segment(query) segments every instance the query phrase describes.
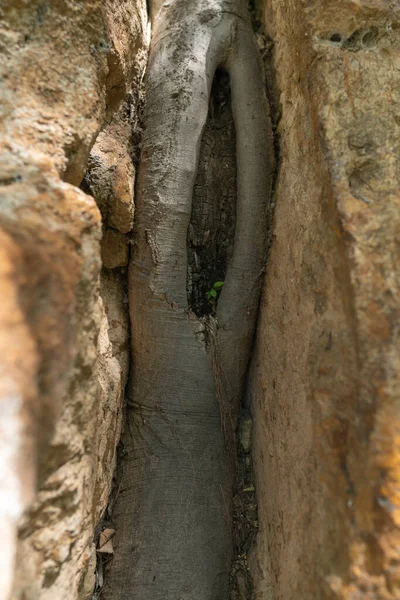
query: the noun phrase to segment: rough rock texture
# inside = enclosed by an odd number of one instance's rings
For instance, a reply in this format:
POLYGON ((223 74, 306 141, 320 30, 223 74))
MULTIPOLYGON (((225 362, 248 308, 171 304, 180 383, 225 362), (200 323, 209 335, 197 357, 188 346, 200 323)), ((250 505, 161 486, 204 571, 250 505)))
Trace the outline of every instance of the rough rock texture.
MULTIPOLYGON (((121 400, 127 372, 127 338, 126 305, 120 272, 104 274, 100 288, 100 257, 101 215, 93 199, 78 188, 86 168, 89 152, 100 129, 106 124, 139 77, 143 66, 144 36, 146 16, 144 2, 129 0, 119 2, 91 0, 45 2, 41 0, 5 0, 0 7, 0 212, 2 306, 0 310, 0 434, 0 500, 1 526, 7 543, 2 542, 0 598, 8 598, 11 585, 17 521, 25 507, 29 506, 20 526, 13 599, 88 598, 94 582, 94 528, 106 504, 115 462, 115 447, 121 423, 121 400)), ((126 164, 127 176, 119 178, 121 203, 126 202, 127 179, 132 172, 126 164)), ((132 218, 128 215, 119 225, 129 231, 132 218)))
POLYGON ((34 483, 32 476, 34 463, 30 413, 30 405, 36 401, 35 390, 32 386, 38 363, 37 354, 34 341, 22 311, 18 306, 18 281, 21 270, 21 252, 10 236, 1 230, 0 235, 0 287, 2 291, 2 300, 0 304, 0 396, 1 400, 0 417, 0 503, 1 509, 0 526, 2 533, 2 550, 0 554, 0 572, 5 579, 1 585, 0 597, 4 598, 8 588, 13 567, 13 550, 15 546, 15 524, 24 507, 32 498, 34 483), (21 343, 26 353, 23 370, 21 370, 21 343), (24 405, 21 398, 25 399, 24 405))
MULTIPOLYGON (((27 416, 20 423, 20 433, 24 442, 33 445, 28 464, 22 468, 20 485, 22 489, 31 481, 30 497, 34 493, 36 475, 41 488, 50 488, 42 497, 44 504, 34 502, 28 526, 41 528, 54 520, 61 521, 62 510, 72 510, 68 504, 74 497, 73 491, 67 500, 57 483, 66 477, 58 469, 76 453, 71 448, 75 430, 70 427, 64 434, 71 443, 68 448, 62 438, 55 435, 49 452, 48 445, 62 407, 65 413, 73 413, 77 422, 84 423, 84 409, 94 406, 96 396, 95 359, 99 313, 96 309, 100 261, 99 256, 100 218, 93 200, 82 192, 48 174, 51 169, 43 159, 39 166, 21 161, 15 167, 14 177, 21 177, 22 181, 13 182, 0 188, 1 203, 0 225, 18 248, 20 258, 14 268, 18 270, 12 284, 16 285, 15 303, 8 314, 10 321, 20 314, 29 336, 29 344, 15 337, 13 342, 17 347, 11 377, 21 412, 27 416), (26 389, 20 388, 25 381, 26 389), (57 503, 64 506, 56 508, 57 503)), ((43 562, 41 554, 25 548, 19 561, 18 584, 22 584, 24 576, 21 572, 28 568, 28 559, 43 562)), ((27 453, 21 447, 22 453, 16 457, 17 464, 27 462, 27 453)), ((36 585, 40 582, 36 570, 32 575, 36 585)), ((12 158, 6 157, 4 169, 10 164, 12 158)), ((55 537, 56 551, 61 550, 55 537)), ((57 431, 61 431, 64 424, 58 424, 57 431)), ((5 396, 1 404, 9 402, 5 396)), ((26 585, 32 589, 32 580, 26 585)), ((32 597, 40 597, 37 592, 32 597)))
POLYGON ((102 245, 102 260, 104 267, 111 269, 127 266, 129 254, 128 246, 130 237, 125 235, 132 231, 134 214, 134 190, 139 150, 138 145, 141 136, 140 117, 143 101, 142 79, 143 71, 138 69, 133 81, 133 87, 120 109, 115 115, 112 121, 99 135, 89 157, 87 170, 81 186, 83 190, 94 196, 102 214, 103 230, 102 245))
POLYGON ((115 466, 115 446, 120 436, 122 421, 121 401, 123 397, 127 378, 129 363, 129 330, 127 306, 128 300, 126 289, 126 276, 122 271, 104 269, 101 278, 101 294, 105 309, 103 316, 98 343, 99 353, 98 377, 101 389, 100 402, 100 409, 98 417, 96 439, 98 456, 102 457, 97 466, 96 483, 93 506, 95 507, 95 522, 97 523, 104 510, 109 498, 111 489, 111 479, 115 466))
POLYGON ((281 117, 278 127, 281 159, 276 189, 276 211, 256 348, 249 381, 254 421, 254 451, 258 496, 260 532, 252 560, 257 600, 367 599, 393 600, 400 597, 400 501, 399 294, 400 172, 399 168, 400 44, 400 16, 397 2, 336 0, 300 2, 296 0, 272 0, 265 4, 266 31, 275 42, 272 59, 280 93, 281 117))
MULTIPOLYGON (((98 136, 89 156, 88 167, 82 186, 94 196, 102 214, 104 225, 108 228, 112 228, 122 233, 129 233, 133 226, 134 204, 135 164, 138 156, 131 156, 135 134, 139 130, 138 113, 140 109, 141 99, 139 90, 135 95, 131 94, 115 116, 113 120, 98 136)), ((136 78, 136 84, 140 86, 140 78, 136 78)))

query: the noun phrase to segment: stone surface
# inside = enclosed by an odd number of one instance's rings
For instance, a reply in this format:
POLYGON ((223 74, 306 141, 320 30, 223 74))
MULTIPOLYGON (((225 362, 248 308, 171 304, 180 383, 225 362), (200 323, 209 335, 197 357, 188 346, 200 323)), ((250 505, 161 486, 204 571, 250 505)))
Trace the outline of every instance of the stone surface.
POLYGON ((133 226, 134 208, 134 189, 138 148, 135 144, 135 140, 140 136, 139 113, 143 102, 140 81, 140 77, 136 75, 134 93, 130 93, 127 99, 116 114, 111 122, 98 136, 90 154, 86 173, 81 186, 84 190, 94 196, 102 214, 104 227, 114 229, 124 234, 130 232, 133 226))
POLYGON ((105 309, 103 315, 98 343, 99 353, 98 376, 100 387, 100 402, 96 435, 97 443, 97 455, 103 458, 97 465, 96 479, 94 496, 95 522, 98 522, 107 504, 111 489, 111 481, 115 466, 116 454, 116 440, 119 440, 122 422, 122 402, 128 373, 129 361, 129 328, 127 307, 128 301, 126 287, 126 275, 119 270, 104 270, 101 277, 101 294, 105 309))
POLYGON ((19 148, 26 152, 34 151, 50 157, 58 173, 67 181, 76 185, 80 183, 86 167, 87 156, 96 136, 105 120, 125 97, 136 71, 142 70, 137 54, 142 51, 145 17, 144 3, 125 0, 121 2, 90 0, 44 2, 40 0, 25 2, 21 0, 5 0, 1 7, 0 45, 2 56, 0 71, 2 77, 0 118, 2 138, 6 137, 13 150, 19 148))
MULTIPOLYGON (((15 155, 0 157, 2 182, 10 175, 10 180, 0 188, 0 224, 18 249, 19 259, 15 266, 16 276, 13 282, 16 288, 15 304, 9 307, 8 318, 11 324, 20 313, 29 336, 27 344, 23 338, 14 337, 13 387, 20 390, 19 402, 21 412, 26 415, 28 430, 23 430, 24 421, 20 422, 20 454, 15 459, 23 465, 29 460, 30 467, 29 477, 25 468, 21 474, 21 486, 29 487, 23 499, 30 499, 37 486, 46 487, 52 472, 74 456, 65 445, 54 440, 50 452, 48 446, 62 409, 77 412, 81 405, 93 404, 96 396, 96 381, 93 372, 96 358, 95 345, 99 320, 96 311, 98 293, 100 233, 100 216, 93 200, 81 191, 53 177, 52 165, 42 159, 38 166, 15 155), (81 394, 68 401, 75 387, 81 394), (27 446, 32 446, 28 455, 27 446)), ((39 508, 36 500, 32 506, 30 525, 42 528, 48 521, 46 514, 53 513, 48 519, 61 518, 62 512, 55 501, 53 510, 49 499, 57 496, 54 486, 51 494, 47 494, 45 504, 39 508)), ((43 560, 40 549, 26 548, 18 564, 18 584, 22 584, 29 561, 26 557, 43 560)), ((26 587, 38 598, 30 580, 26 587)), ((35 585, 39 580, 36 570, 32 575, 35 585)), ((19 515, 27 502, 19 503, 19 515)), ((43 562, 43 577, 47 568, 43 562)), ((3 326, 1 336, 8 330, 3 326)), ((73 431, 69 430, 68 435, 70 440, 73 431)), ((70 510, 66 503, 65 510, 70 510)))
POLYGON ((22 310, 18 307, 18 280, 21 279, 22 269, 21 265, 22 253, 9 235, 0 229, 0 286, 2 294, 2 300, 0 304, 0 492, 0 529, 2 533, 2 549, 0 553, 0 571, 2 575, 0 590, 0 598, 6 598, 10 592, 17 522, 24 508, 32 499, 35 484, 34 469, 35 464, 34 455, 31 412, 37 402, 37 390, 34 381, 38 360, 36 345, 22 310), (24 349, 23 371, 21 367, 21 344, 24 349))
POLYGON ((66 403, 59 419, 50 446, 46 465, 49 473, 35 500, 25 514, 19 529, 20 537, 17 559, 17 568, 13 598, 40 598, 44 600, 56 598, 87 599, 93 590, 96 555, 93 541, 94 531, 107 505, 116 460, 116 446, 121 430, 122 402, 128 369, 128 329, 124 280, 117 271, 103 273, 101 280, 101 298, 90 311, 92 322, 83 328, 78 340, 79 352, 75 360, 80 370, 73 379, 70 390, 70 401, 66 403), (100 330, 95 326, 100 321, 100 330))
POLYGON ((111 229, 106 229, 102 237, 101 252, 104 267, 111 269, 119 267, 126 267, 128 263, 129 251, 127 240, 125 236, 119 232, 111 229))
MULTIPOLYGON (((1 524, 6 542, 2 544, 0 598, 7 599, 14 578, 12 599, 88 598, 93 587, 96 557, 93 542, 95 527, 106 505, 115 463, 115 449, 121 426, 121 405, 127 373, 126 310, 121 272, 100 277, 101 215, 93 199, 75 186, 79 185, 86 170, 88 155, 100 130, 106 128, 122 101, 130 97, 132 86, 140 80, 145 57, 144 36, 146 25, 146 3, 133 0, 118 2, 95 0, 56 2, 5 0, 0 6, 0 275, 2 294, 0 313, 0 468, 0 502, 1 524), (12 575, 17 521, 23 510, 27 509, 20 524, 15 576, 12 575)), ((133 172, 127 157, 117 167, 124 172, 113 196, 130 207, 125 232, 130 228, 133 197, 127 181, 133 172)))
POLYGON ((339 0, 301 3, 294 0, 273 0, 265 5, 264 18, 267 33, 273 40, 272 62, 280 93, 275 108, 281 115, 278 126, 281 150, 272 241, 249 388, 253 408, 255 465, 260 529, 257 546, 252 556, 256 598, 261 600, 320 599, 368 599, 393 600, 400 597, 400 502, 399 293, 400 171, 398 167, 400 79, 399 63, 400 27, 398 6, 396 2, 339 0))
MULTIPOLYGON (((140 115, 143 102, 143 93, 141 83, 142 74, 139 70, 134 77, 132 90, 112 120, 98 136, 90 154, 86 172, 81 185, 83 190, 94 196, 102 214, 103 230, 101 249, 103 266, 109 269, 119 268, 128 266, 129 252, 129 236, 125 235, 132 231, 134 214, 134 190, 139 148, 138 143, 141 134, 140 115)), ((140 64, 140 55, 138 59, 140 64)))

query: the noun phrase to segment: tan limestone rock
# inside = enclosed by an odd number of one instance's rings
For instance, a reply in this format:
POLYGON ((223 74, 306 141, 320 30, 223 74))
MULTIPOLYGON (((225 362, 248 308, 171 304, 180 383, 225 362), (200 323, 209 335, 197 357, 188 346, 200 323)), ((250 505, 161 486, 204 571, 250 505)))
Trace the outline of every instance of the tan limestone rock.
POLYGON ((37 387, 33 384, 37 368, 38 358, 36 345, 18 301, 19 289, 18 284, 23 278, 22 260, 21 251, 8 234, 0 229, 0 287, 2 292, 0 308, 0 505, 2 509, 0 515, 1 546, 0 563, 1 582, 0 587, 0 598, 6 598, 11 590, 17 523, 28 503, 32 501, 36 483, 35 478, 35 470, 34 419, 38 404, 37 387), (24 349, 24 356, 21 358, 21 343, 24 349))
POLYGON ((119 439, 122 425, 122 403, 128 373, 129 359, 129 326, 128 322, 126 280, 123 274, 117 270, 104 270, 101 277, 101 295, 104 307, 98 342, 98 377, 100 389, 98 417, 96 434, 97 454, 101 459, 97 463, 93 496, 93 505, 95 509, 95 522, 101 517, 111 492, 112 476, 115 468, 116 456, 116 446, 115 441, 119 439))
MULTIPOLYGON (((97 381, 96 376, 96 343, 100 317, 98 306, 100 259, 100 216, 94 201, 80 190, 53 178, 47 171, 43 160, 39 167, 19 165, 23 180, 3 187, 0 191, 1 200, 0 222, 20 249, 23 278, 18 287, 18 304, 23 312, 37 350, 37 368, 30 385, 37 386, 36 410, 32 417, 32 443, 36 451, 31 471, 38 474, 39 492, 29 506, 20 524, 13 597, 42 598, 42 585, 49 597, 54 597, 54 581, 60 581, 60 598, 64 589, 69 589, 72 597, 78 592, 72 582, 79 581, 90 552, 84 551, 82 530, 91 536, 89 514, 90 492, 85 481, 93 468, 90 448, 93 443, 92 421, 96 416, 97 381), (70 571, 63 581, 63 566, 66 562, 70 571)), ((29 403, 29 397, 21 399, 23 403, 29 403)))
POLYGON ((400 52, 398 3, 342 0, 303 3, 274 0, 264 6, 266 30, 275 43, 272 55, 282 113, 278 126, 281 151, 272 242, 250 381, 254 424, 255 463, 260 530, 252 560, 256 599, 372 599, 393 600, 400 597, 400 487, 400 410, 399 292, 400 172, 398 168, 400 84, 398 64, 400 52))
POLYGON ((141 71, 145 22, 145 3, 126 0, 118 3, 98 0, 44 3, 40 0, 33 0, 28 3, 17 0, 7 0, 1 5, 0 46, 3 50, 0 67, 1 81, 1 106, 0 133, 3 140, 7 138, 13 147, 42 153, 51 158, 58 172, 66 181, 78 185, 82 179, 91 146, 104 121, 125 97, 135 73, 141 71))
POLYGON ((106 229, 103 235, 102 242, 102 259, 104 267, 110 269, 127 266, 129 254, 127 240, 125 236, 119 232, 111 229, 106 229))
MULTIPOLYGON (((103 151, 96 143, 89 160, 89 170, 84 181, 88 186, 88 190, 94 196, 103 216, 103 222, 122 233, 127 233, 132 229, 134 212, 134 168, 125 146, 121 150, 118 144, 108 151, 103 151), (116 146, 118 148, 117 152, 113 152, 116 146)), ((107 134, 99 134, 100 142, 107 134)), ((108 144, 111 139, 107 138, 108 144)))
POLYGON ((90 154, 86 172, 81 187, 95 198, 102 215, 104 229, 111 228, 125 234, 132 230, 134 214, 134 192, 138 152, 137 141, 140 137, 141 131, 140 122, 140 112, 144 100, 142 89, 140 73, 134 79, 132 91, 112 120, 98 136, 90 154))
MULTIPOLYGON (((145 53, 144 36, 146 26, 145 3, 127 0, 118 3, 103 1, 52 2, 8 0, 0 5, 0 234, 2 240, 0 274, 3 304, 0 319, 0 370, 9 376, 1 378, 0 461, 10 460, 0 479, 0 510, 9 542, 1 549, 4 560, 0 582, 0 598, 8 598, 15 548, 16 518, 27 508, 20 525, 12 598, 30 600, 88 598, 93 588, 95 563, 94 530, 105 507, 115 461, 115 447, 120 432, 121 405, 127 372, 127 349, 114 352, 108 334, 107 310, 114 315, 113 321, 124 322, 126 307, 122 300, 111 300, 112 310, 100 298, 100 214, 92 197, 70 184, 79 185, 86 169, 88 155, 100 129, 105 127, 135 80, 140 78, 145 53), (101 445, 97 437, 99 420, 110 437, 101 445), (103 375, 108 382, 102 390, 99 363, 109 364, 103 375), (9 512, 10 497, 15 507, 9 512), (33 499, 37 479, 39 489, 33 499)), ((115 278, 115 298, 123 298, 122 282, 115 278)), ((131 189, 121 190, 120 197, 129 197, 128 204, 132 205, 131 189)), ((128 163, 119 167, 131 173, 128 163)))

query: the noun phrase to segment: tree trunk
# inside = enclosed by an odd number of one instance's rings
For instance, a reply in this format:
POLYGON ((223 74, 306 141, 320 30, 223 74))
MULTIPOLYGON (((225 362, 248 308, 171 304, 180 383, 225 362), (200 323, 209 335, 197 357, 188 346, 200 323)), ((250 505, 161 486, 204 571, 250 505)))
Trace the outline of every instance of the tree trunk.
POLYGON ((168 0, 153 6, 153 31, 147 78, 145 128, 137 192, 135 239, 129 275, 129 294, 133 356, 131 402, 123 442, 124 450, 122 484, 114 512, 117 532, 114 557, 103 596, 115 600, 227 600, 232 552, 231 507, 234 464, 232 453, 237 416, 254 330, 266 249, 266 218, 273 168, 272 138, 262 72, 249 16, 243 0, 168 0), (217 67, 229 72, 236 139, 237 194, 235 237, 224 283, 214 314, 197 315, 188 301, 188 229, 191 216, 193 191, 212 84, 217 67))

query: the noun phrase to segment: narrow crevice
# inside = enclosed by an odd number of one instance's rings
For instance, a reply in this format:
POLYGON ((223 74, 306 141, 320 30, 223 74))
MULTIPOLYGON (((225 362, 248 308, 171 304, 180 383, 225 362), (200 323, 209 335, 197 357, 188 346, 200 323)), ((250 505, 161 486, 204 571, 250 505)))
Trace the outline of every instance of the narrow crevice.
MULTIPOLYGON (((252 453, 253 443, 253 417, 247 391, 248 382, 246 378, 246 388, 241 401, 236 433, 236 461, 235 480, 233 494, 233 526, 234 558, 232 564, 230 584, 230 600, 254 600, 253 579, 248 560, 249 555, 256 540, 258 529, 258 510, 252 453)), ((267 251, 265 265, 266 272, 272 241, 273 223, 275 208, 275 191, 280 165, 280 141, 278 127, 281 116, 281 109, 280 96, 274 66, 274 42, 264 34, 262 22, 256 0, 250 0, 248 5, 262 61, 265 78, 266 92, 269 101, 271 120, 273 131, 273 142, 275 165, 273 176, 271 201, 268 207, 267 236, 267 251)), ((250 364, 255 342, 254 340, 249 362, 250 364)))
POLYGON ((231 585, 230 600, 251 600, 253 596, 253 582, 248 563, 248 556, 256 537, 258 529, 258 512, 253 469, 252 458, 252 429, 253 421, 249 410, 243 401, 240 412, 237 433, 237 448, 235 481, 233 495, 233 524, 234 558, 231 571, 231 585))
MULTIPOLYGON (((131 370, 132 362, 130 338, 130 322, 128 317, 127 321, 128 333, 128 361, 129 369, 121 408, 123 412, 121 437, 116 450, 116 461, 108 503, 103 515, 96 527, 93 541, 96 548, 95 586, 89 600, 101 600, 104 586, 107 582, 107 570, 113 559, 113 539, 115 531, 115 524, 113 518, 113 511, 120 492, 124 473, 125 454, 122 434, 127 424, 127 413, 131 404, 130 392, 131 386, 131 370), (108 537, 111 542, 105 551, 105 541, 108 537)), ((119 117, 121 122, 129 125, 130 134, 126 139, 126 148, 136 172, 138 168, 143 130, 143 112, 145 103, 144 86, 144 71, 135 81, 120 109, 119 117)), ((104 177, 105 165, 98 165, 93 157, 89 157, 88 166, 80 186, 84 192, 94 196, 102 213, 103 229, 103 237, 106 230, 114 231, 109 223, 114 201, 111 181, 113 172, 111 167, 109 178, 104 177)), ((126 300, 126 309, 128 313, 128 284, 127 267, 111 270, 118 271, 126 300)), ((128 256, 134 243, 134 228, 122 234, 128 249, 128 256)))
POLYGON ((188 258, 188 303, 193 312, 199 317, 214 313, 216 299, 207 296, 215 283, 224 281, 228 263, 233 249, 236 219, 236 174, 235 131, 231 107, 231 94, 228 74, 222 70, 217 70, 212 87, 207 120, 201 143, 199 164, 193 193, 192 210, 187 240, 188 258))
MULTIPOLYGON (((117 455, 116 466, 113 477, 111 491, 107 507, 103 516, 97 526, 95 531, 94 542, 97 550, 96 555, 95 584, 93 592, 88 600, 100 600, 103 588, 106 581, 107 569, 113 558, 112 543, 115 527, 113 520, 113 509, 120 493, 123 476, 124 464, 124 447, 121 439, 117 448, 117 455), (104 552, 102 537, 106 533, 111 542, 110 552, 104 552)), ((127 408, 125 402, 124 409, 123 428, 126 421, 125 417, 127 408)), ((129 380, 126 388, 126 390, 129 386, 129 380)))

